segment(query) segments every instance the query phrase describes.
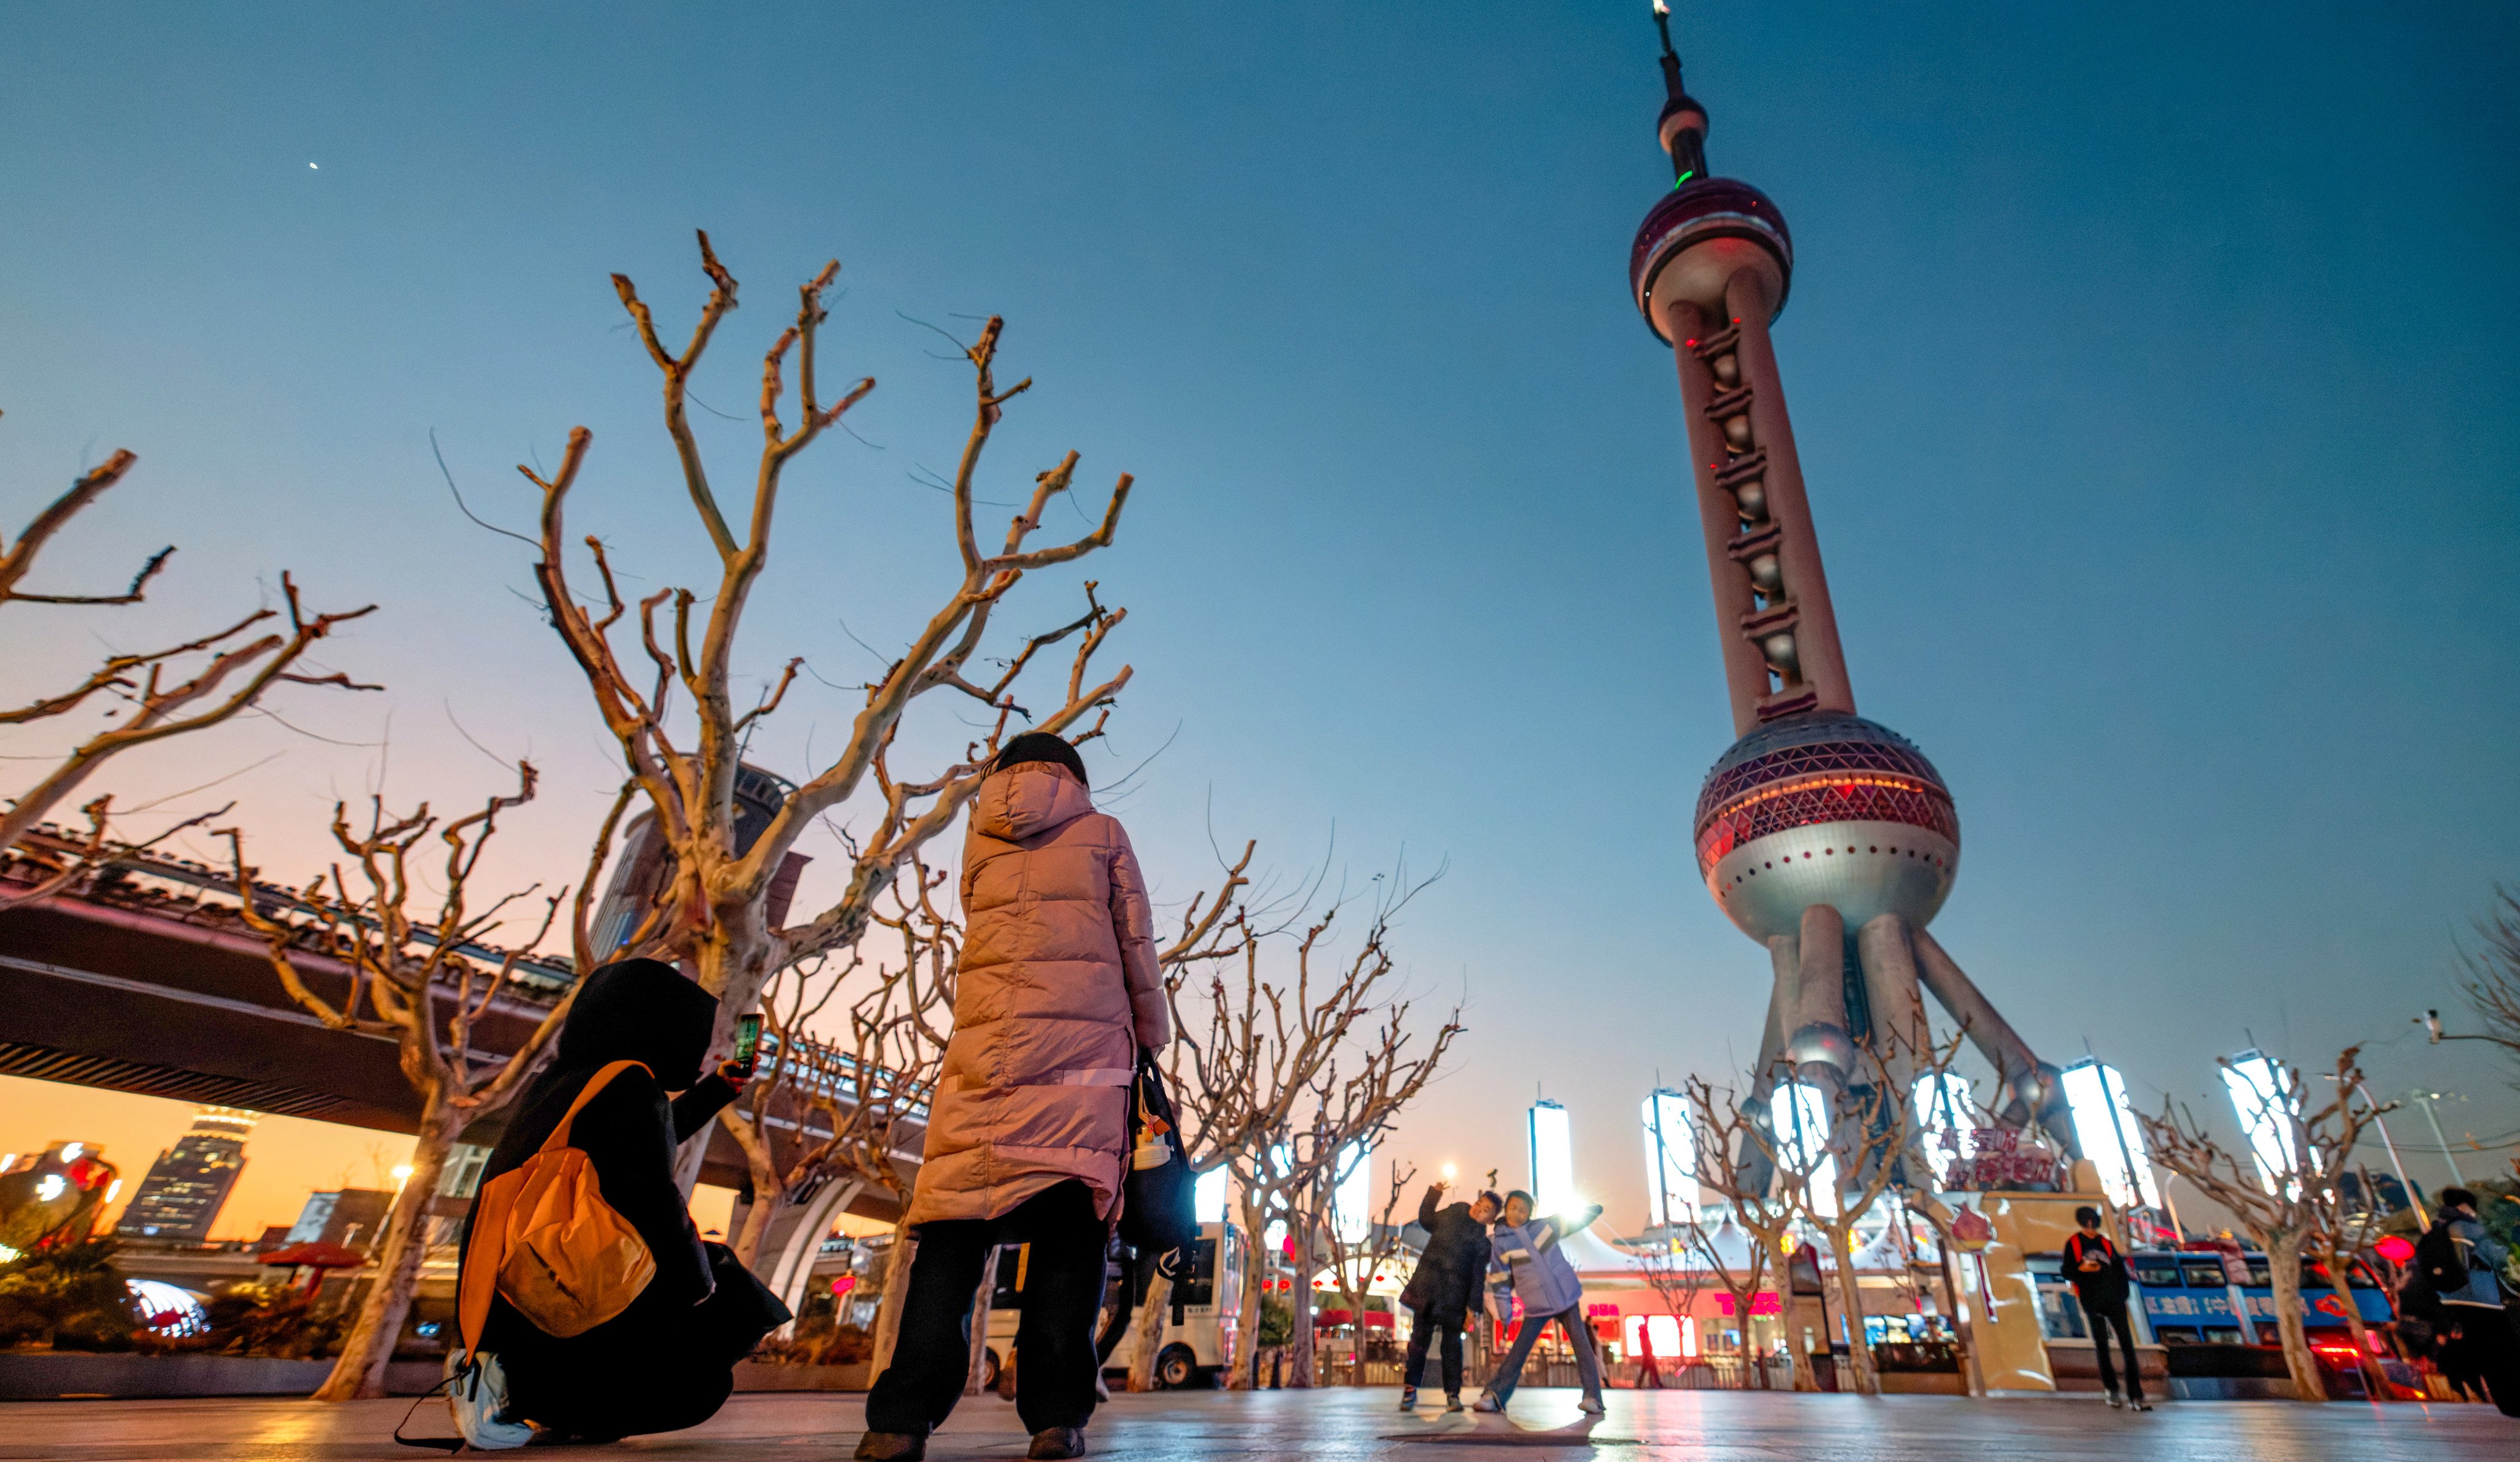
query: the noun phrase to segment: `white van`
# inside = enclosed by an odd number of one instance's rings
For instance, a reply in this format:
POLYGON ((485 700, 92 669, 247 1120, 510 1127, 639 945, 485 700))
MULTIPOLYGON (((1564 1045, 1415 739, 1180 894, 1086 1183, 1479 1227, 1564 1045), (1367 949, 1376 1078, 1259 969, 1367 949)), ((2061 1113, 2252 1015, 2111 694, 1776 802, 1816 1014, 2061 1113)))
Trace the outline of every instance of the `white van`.
MULTIPOLYGON (((1228 1223, 1203 1223, 1174 1289, 1177 1305, 1167 1305, 1154 1376, 1160 1388, 1179 1389, 1212 1384, 1216 1374, 1229 1363, 1234 1320, 1239 1308, 1245 1263, 1238 1230, 1228 1223)), ((1019 1301, 1026 1246, 1008 1246, 999 1252, 982 1369, 983 1389, 997 1386, 1004 1357, 1012 1353, 1019 1319, 1019 1301)), ((1110 1333, 1115 1325, 1125 1332, 1146 1294, 1146 1280, 1138 1265, 1120 1257, 1111 1262, 1104 1307, 1097 1331, 1112 1363, 1105 1367, 1106 1382, 1116 1383, 1125 1378, 1128 1362, 1113 1350, 1125 1337, 1110 1333)))

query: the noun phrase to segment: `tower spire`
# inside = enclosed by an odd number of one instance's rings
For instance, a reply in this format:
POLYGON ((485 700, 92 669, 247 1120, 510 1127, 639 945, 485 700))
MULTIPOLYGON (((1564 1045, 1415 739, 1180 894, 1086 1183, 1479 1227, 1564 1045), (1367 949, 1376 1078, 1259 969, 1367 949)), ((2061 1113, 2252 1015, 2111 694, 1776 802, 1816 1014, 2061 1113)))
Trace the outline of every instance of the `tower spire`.
POLYGON ((1703 106, 1688 95, 1683 82, 1682 63, 1670 35, 1670 13, 1666 0, 1653 0, 1652 9, 1661 44, 1660 63, 1668 98, 1658 122, 1659 142, 1672 158, 1676 188, 1707 176, 1703 145, 1709 122, 1703 106))

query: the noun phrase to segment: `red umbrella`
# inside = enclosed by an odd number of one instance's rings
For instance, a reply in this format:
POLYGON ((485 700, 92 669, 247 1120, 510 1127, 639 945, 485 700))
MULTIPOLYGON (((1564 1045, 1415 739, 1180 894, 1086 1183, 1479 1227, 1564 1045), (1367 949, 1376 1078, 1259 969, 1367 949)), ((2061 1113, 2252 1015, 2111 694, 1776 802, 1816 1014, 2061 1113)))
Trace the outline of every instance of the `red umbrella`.
POLYGON ((315 1241, 286 1247, 261 1256, 258 1262, 264 1265, 306 1267, 314 1271, 308 1287, 310 1292, 320 1287, 325 1272, 334 1269, 357 1268, 368 1263, 368 1255, 338 1244, 315 1241))

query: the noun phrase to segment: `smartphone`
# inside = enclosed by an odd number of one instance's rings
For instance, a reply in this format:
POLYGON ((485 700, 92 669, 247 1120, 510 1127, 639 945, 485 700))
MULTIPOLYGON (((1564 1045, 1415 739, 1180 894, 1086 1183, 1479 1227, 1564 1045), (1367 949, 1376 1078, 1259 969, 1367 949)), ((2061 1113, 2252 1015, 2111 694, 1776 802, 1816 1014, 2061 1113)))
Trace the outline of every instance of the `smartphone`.
POLYGON ((736 1044, 733 1059, 747 1080, 753 1075, 757 1064, 763 1019, 757 1012, 739 1017, 736 1044))

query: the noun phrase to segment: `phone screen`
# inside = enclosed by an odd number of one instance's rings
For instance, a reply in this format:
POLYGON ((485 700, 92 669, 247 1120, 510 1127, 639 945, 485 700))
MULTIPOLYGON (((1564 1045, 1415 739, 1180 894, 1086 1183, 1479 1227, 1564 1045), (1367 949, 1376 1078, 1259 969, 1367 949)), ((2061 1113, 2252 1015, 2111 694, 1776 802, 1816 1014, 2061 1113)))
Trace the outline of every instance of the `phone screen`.
POLYGON ((733 1059, 747 1077, 753 1074, 757 1061, 763 1017, 756 1013, 742 1016, 739 1020, 736 1046, 733 1059))

